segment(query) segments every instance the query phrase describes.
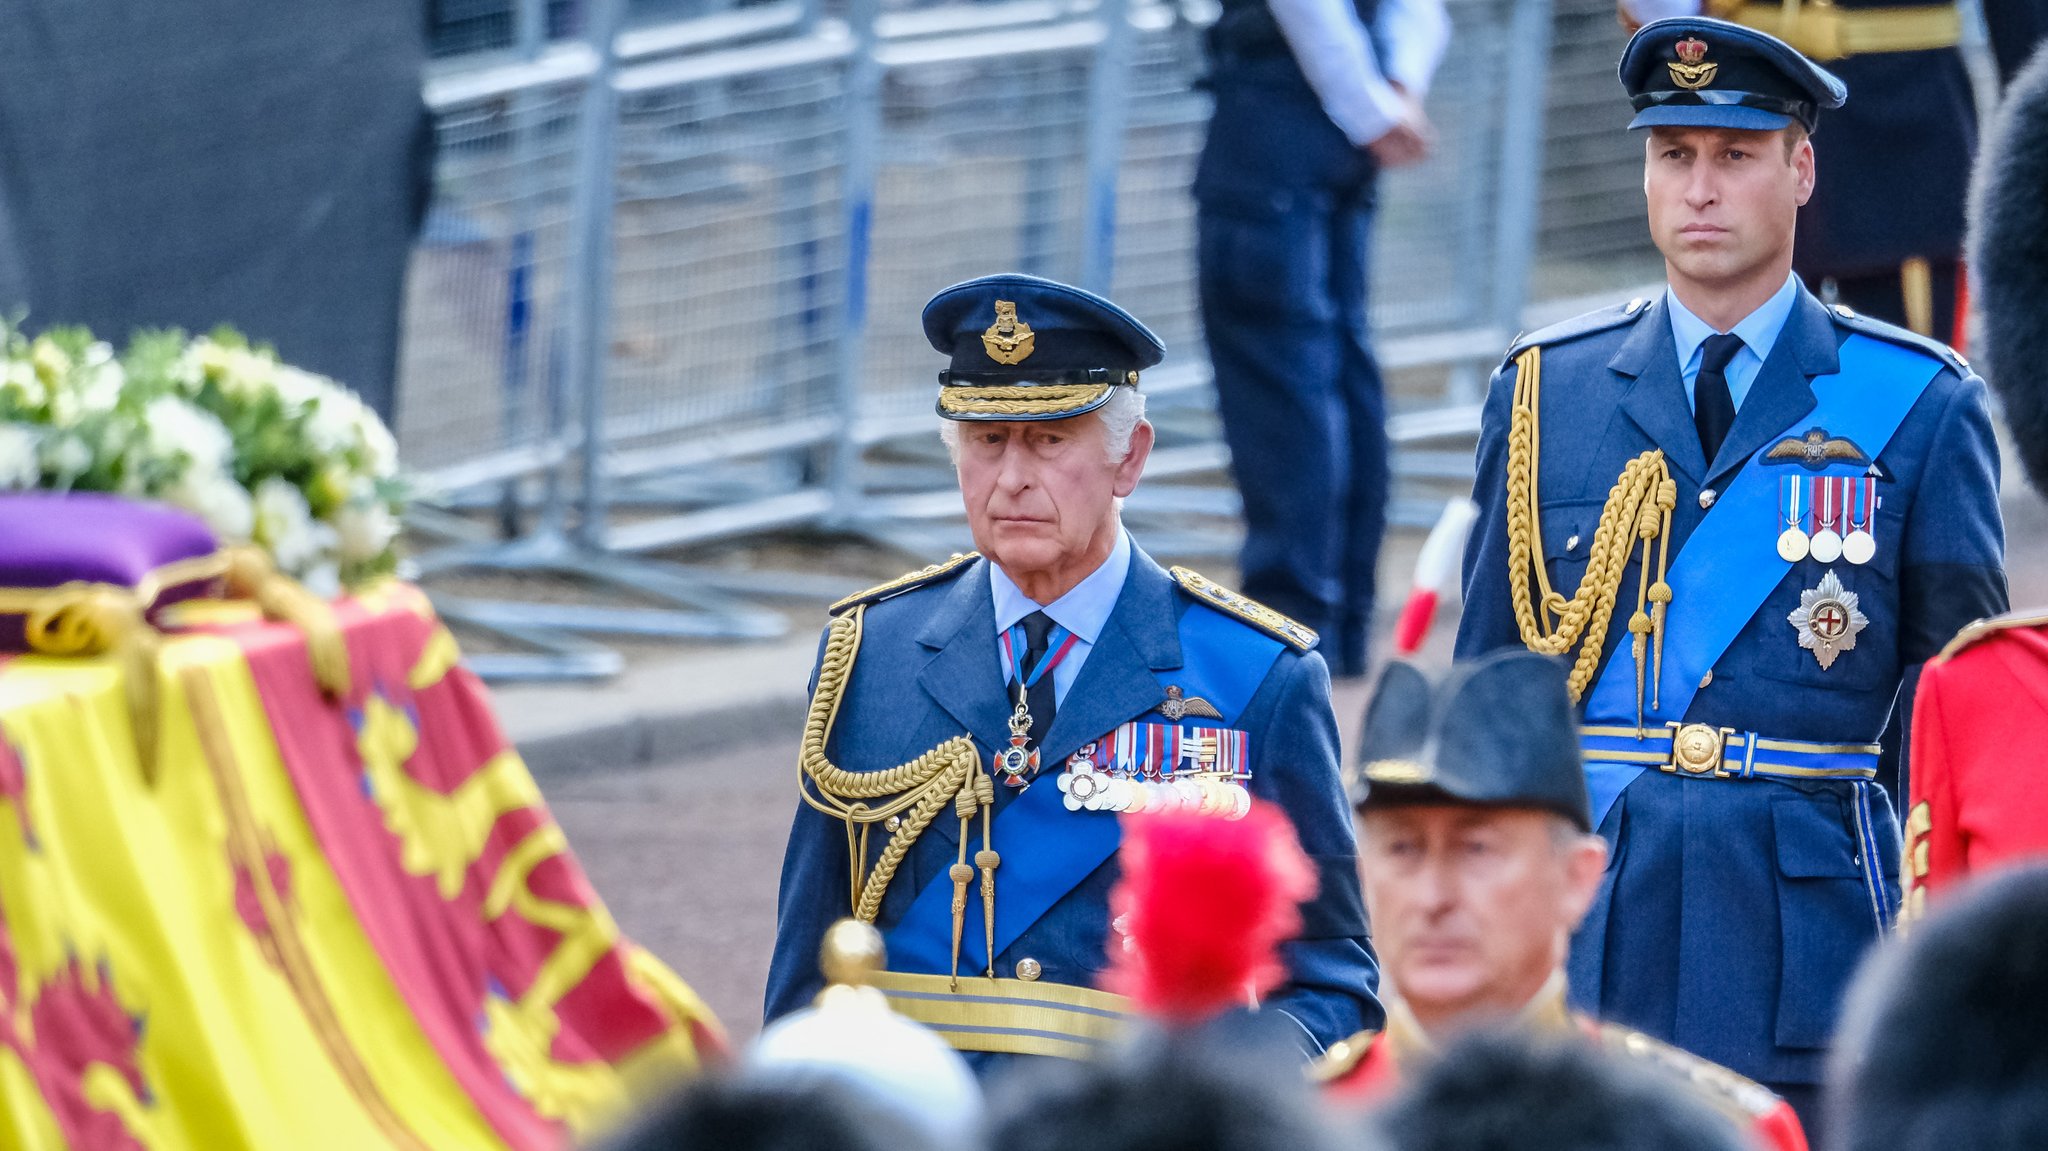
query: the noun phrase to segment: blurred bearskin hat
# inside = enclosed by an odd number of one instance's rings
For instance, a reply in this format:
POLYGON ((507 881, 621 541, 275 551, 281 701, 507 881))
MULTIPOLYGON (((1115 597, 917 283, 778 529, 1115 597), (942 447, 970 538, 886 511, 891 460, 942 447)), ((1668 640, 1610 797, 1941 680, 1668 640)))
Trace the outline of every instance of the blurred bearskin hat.
POLYGON ((1912 925, 1909 935, 1879 951, 1852 985, 1831 1068, 1828 1119, 1839 1151, 2016 1151, 2048 1147, 2048 958, 2048 865, 1995 874, 1912 925))
POLYGON ((2048 495, 2048 53, 2039 53, 2011 86, 1982 149, 1973 182, 1968 259, 1983 329, 1979 347, 1982 372, 2000 400, 2031 484, 2048 495))

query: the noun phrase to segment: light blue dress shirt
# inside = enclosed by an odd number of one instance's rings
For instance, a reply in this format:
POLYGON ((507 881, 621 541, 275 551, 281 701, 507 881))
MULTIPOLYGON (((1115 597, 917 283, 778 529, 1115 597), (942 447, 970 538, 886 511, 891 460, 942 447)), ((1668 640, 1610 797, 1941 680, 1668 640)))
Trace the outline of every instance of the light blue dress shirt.
MULTIPOLYGON (((1789 273, 1785 284, 1771 298, 1734 326, 1731 333, 1742 339, 1743 348, 1737 351, 1724 373, 1734 405, 1739 410, 1750 387, 1788 319, 1796 301, 1800 281, 1789 273)), ((1695 381, 1702 362, 1702 344, 1718 331, 1688 310, 1667 286, 1666 302, 1688 405, 1695 410, 1695 381)))
MULTIPOLYGON (((1054 623, 1067 629, 1078 640, 1071 652, 1053 669, 1055 702, 1061 704, 1111 615, 1124 586, 1131 564, 1132 546, 1127 532, 1119 528, 1112 552, 1097 569, 1048 606, 1029 599, 995 563, 989 566, 996 625, 996 641, 1000 647, 1000 636, 1033 611, 1043 610, 1054 623)), ((1002 661, 1006 684, 1015 677, 1007 656, 1002 661)))

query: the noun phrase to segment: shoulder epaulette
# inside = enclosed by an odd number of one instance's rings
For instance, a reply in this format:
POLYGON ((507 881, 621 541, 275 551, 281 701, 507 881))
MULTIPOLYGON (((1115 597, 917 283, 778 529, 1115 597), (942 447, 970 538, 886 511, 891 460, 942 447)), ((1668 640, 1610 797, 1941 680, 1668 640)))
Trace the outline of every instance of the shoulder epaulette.
POLYGON ((1231 615, 1303 652, 1311 651, 1320 639, 1314 630, 1258 602, 1217 584, 1201 574, 1180 566, 1170 568, 1170 575, 1182 589, 1198 601, 1231 615))
POLYGON ((1309 1065, 1308 1072, 1312 1082, 1319 1084, 1328 1084, 1341 1079, 1352 1072, 1370 1051, 1381 1032, 1367 1029, 1331 1045, 1309 1065))
POLYGON ((1693 1085, 1708 1100, 1738 1119, 1753 1121, 1771 1113, 1782 1103, 1780 1097, 1762 1085, 1722 1066, 1629 1028, 1603 1023, 1598 1026, 1598 1036, 1603 1047, 1611 1053, 1646 1062, 1693 1085))
POLYGON ((1651 302, 1647 297, 1637 297, 1629 301, 1588 312, 1518 336, 1509 348, 1505 358, 1510 359, 1532 346, 1551 346, 1610 329, 1634 320, 1651 302))
POLYGON ((1940 664, 1966 648, 1989 636, 2000 632, 2019 628, 2048 625, 2048 610, 2026 609, 1975 621, 1967 625, 1943 647, 1930 663, 1940 664))
POLYGON ((949 559, 905 574, 839 600, 828 608, 829 614, 836 616, 858 605, 874 603, 955 575, 981 556, 978 552, 954 553, 949 559))
POLYGON ((1972 370, 1967 361, 1951 347, 1941 342, 1901 327, 1863 315, 1844 305, 1828 305, 1827 310, 1836 321, 1856 332, 1914 349, 1939 360, 1959 375, 1968 376, 1972 370))

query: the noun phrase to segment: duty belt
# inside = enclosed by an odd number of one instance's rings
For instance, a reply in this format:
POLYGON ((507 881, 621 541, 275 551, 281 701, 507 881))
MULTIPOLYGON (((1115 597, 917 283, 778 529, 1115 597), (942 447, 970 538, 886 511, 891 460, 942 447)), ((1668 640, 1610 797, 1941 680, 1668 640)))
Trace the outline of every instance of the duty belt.
POLYGON ((1653 766, 1664 772, 1686 776, 1725 779, 1759 778, 1797 780, 1832 779, 1869 781, 1876 778, 1879 744, 1832 744, 1771 738, 1727 728, 1672 722, 1658 728, 1638 729, 1632 726, 1582 725, 1580 746, 1586 759, 1653 766))
POLYGON ((1729 15, 1734 21, 1776 36, 1813 60, 1826 61, 1852 56, 1937 49, 1958 45, 1962 22, 1956 4, 1944 4, 1863 9, 1844 9, 1822 0, 1743 3, 1729 15))

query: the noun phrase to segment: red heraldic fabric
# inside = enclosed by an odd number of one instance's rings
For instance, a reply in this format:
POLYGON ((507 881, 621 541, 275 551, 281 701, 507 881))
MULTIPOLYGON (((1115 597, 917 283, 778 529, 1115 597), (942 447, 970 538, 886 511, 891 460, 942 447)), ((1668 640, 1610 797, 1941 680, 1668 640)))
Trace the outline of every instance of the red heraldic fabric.
POLYGON ((503 738, 480 681, 458 664, 455 643, 416 589, 393 585, 367 600, 335 605, 347 642, 353 684, 345 701, 323 698, 298 633, 279 625, 253 624, 224 628, 243 648, 286 766, 315 833, 362 926, 433 1046, 509 1148, 552 1148, 604 1125, 624 1108, 630 1084, 661 1082, 695 1069, 699 1053, 723 1048, 715 1022, 685 986, 623 938, 586 880, 526 768, 503 738))

